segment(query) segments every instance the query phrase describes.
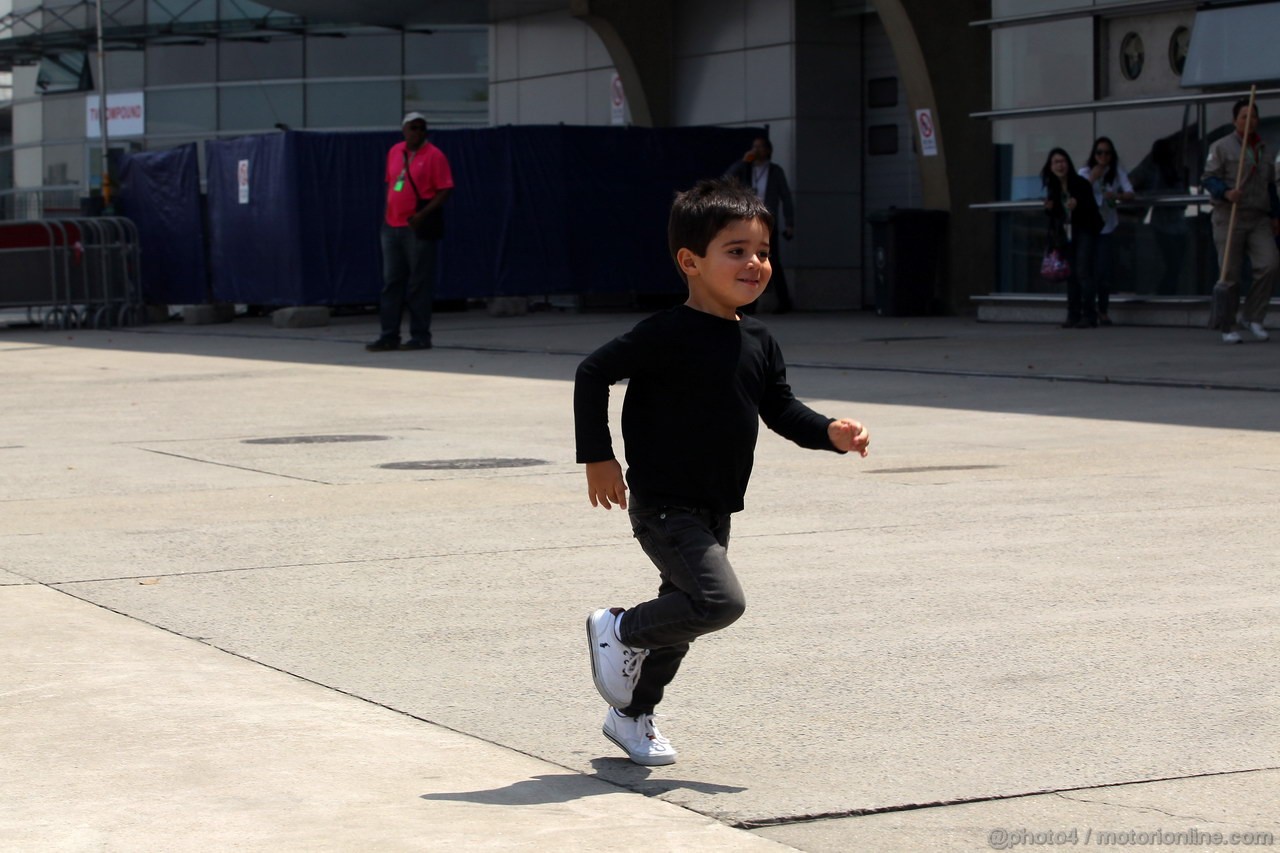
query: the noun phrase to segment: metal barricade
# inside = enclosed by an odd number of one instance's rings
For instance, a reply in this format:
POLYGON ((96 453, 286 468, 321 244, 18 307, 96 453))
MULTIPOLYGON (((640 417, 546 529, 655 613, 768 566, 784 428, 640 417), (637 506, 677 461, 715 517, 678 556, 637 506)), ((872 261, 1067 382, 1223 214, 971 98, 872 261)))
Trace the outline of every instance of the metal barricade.
POLYGON ((74 217, 16 222, 0 222, 0 308, 27 308, 28 320, 48 328, 108 327, 144 323, 146 318, 140 279, 140 253, 136 225, 124 217, 74 217))

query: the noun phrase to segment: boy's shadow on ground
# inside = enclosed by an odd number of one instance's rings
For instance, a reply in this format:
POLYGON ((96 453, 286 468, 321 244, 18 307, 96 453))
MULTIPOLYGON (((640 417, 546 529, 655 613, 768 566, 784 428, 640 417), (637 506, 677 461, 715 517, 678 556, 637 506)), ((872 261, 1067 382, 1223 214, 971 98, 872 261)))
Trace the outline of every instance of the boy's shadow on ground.
POLYGON ((576 773, 542 774, 499 788, 485 790, 422 794, 420 799, 436 801, 457 801, 500 806, 562 803, 593 796, 614 793, 619 787, 648 796, 657 796, 676 789, 686 789, 708 794, 739 793, 747 788, 664 777, 649 779, 651 769, 639 766, 620 758, 595 758, 591 762, 596 774, 588 776, 576 773))

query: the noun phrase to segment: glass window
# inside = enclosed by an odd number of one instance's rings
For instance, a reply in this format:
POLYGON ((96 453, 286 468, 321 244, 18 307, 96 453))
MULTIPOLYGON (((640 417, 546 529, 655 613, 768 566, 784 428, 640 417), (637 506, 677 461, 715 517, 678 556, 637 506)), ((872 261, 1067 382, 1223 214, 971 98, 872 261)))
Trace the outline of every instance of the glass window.
POLYGON ((896 77, 874 78, 867 82, 867 108, 885 108, 897 106, 898 102, 898 79, 896 77))
POLYGON ((217 64, 216 46, 213 41, 202 44, 149 45, 146 49, 146 81, 149 86, 212 83, 216 80, 217 64))
POLYGON ((41 6, 46 10, 42 17, 42 31, 47 33, 80 29, 95 29, 96 14, 93 3, 83 3, 72 0, 46 0, 41 6))
POLYGON ((874 156, 898 154, 899 127, 895 123, 887 125, 875 125, 868 128, 867 154, 874 156))
POLYGON ((88 93, 44 98, 43 103, 43 137, 47 140, 83 139, 86 135, 86 100, 88 93))
POLYGON ((76 145, 63 145, 45 146, 43 150, 44 170, 44 185, 78 184, 83 181, 86 156, 84 146, 76 143, 76 145))
POLYGON ((212 132, 217 129, 217 100, 216 89, 211 88, 150 91, 146 98, 146 128, 148 134, 193 133, 204 131, 212 132))
POLYGON ((269 85, 226 87, 219 90, 220 129, 238 131, 270 131, 280 123, 294 130, 303 127, 303 88, 301 84, 276 84, 269 85))
POLYGON ((1002 28, 992 32, 993 58, 993 109, 1005 109, 1092 101, 1094 93, 1094 35, 1092 18, 1084 18, 1043 24, 1002 28))
MULTIPOLYGON (((104 59, 107 92, 135 91, 144 87, 144 57, 142 51, 115 51, 107 50, 104 59)), ((98 67, 96 51, 90 51, 88 58, 93 75, 96 79, 98 67)))
POLYGON ((992 17, 1020 16, 1043 12, 1077 8, 1087 4, 1077 0, 992 0, 992 17))
POLYGON ((152 25, 166 25, 178 23, 188 24, 213 22, 217 20, 217 0, 147 0, 147 22, 152 25))
POLYGON ((219 14, 220 19, 225 22, 246 21, 258 22, 270 18, 281 20, 292 18, 291 14, 272 9, 264 5, 246 0, 220 0, 219 5, 220 9, 219 14))
POLYGON ((361 127, 366 128, 396 128, 401 115, 402 94, 400 81, 325 83, 308 84, 306 90, 307 128, 361 127))
POLYGON ((218 43, 220 76, 221 80, 250 80, 280 78, 298 78, 303 76, 303 40, 297 37, 276 38, 265 42, 228 39, 221 39, 218 43))
POLYGON ((488 74, 488 33, 487 29, 462 29, 458 30, 437 30, 433 34, 405 33, 404 66, 406 75, 435 74, 488 74))
POLYGON ((36 91, 45 94, 51 94, 60 92, 87 91, 94 88, 93 76, 86 52, 69 52, 45 55, 41 58, 36 77, 36 91))
POLYGON ((404 111, 421 111, 430 118, 450 116, 456 120, 472 120, 471 117, 483 114, 487 122, 488 104, 488 78, 443 80, 439 79, 405 81, 404 111))
POLYGON ((1041 197, 1042 187, 1040 173, 1052 148, 1060 147, 1066 150, 1077 168, 1083 163, 1093 139, 1093 115, 1045 116, 1022 119, 1008 119, 995 122, 993 129, 993 140, 1000 158, 998 199, 1005 200, 1037 199, 1041 197))
POLYGON ((144 24, 145 5, 135 0, 113 0, 113 2, 103 2, 103 17, 104 29, 119 26, 138 26, 144 24))
POLYGON ((306 70, 309 77, 398 76, 401 72, 401 39, 398 33, 341 37, 313 36, 306 38, 306 70))

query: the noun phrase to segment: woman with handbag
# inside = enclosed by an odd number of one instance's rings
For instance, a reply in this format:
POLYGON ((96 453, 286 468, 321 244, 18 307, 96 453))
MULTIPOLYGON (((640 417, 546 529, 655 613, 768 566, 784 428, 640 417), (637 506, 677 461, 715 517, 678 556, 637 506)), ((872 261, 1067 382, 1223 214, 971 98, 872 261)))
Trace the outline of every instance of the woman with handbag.
POLYGON ((1099 323, 1104 326, 1112 325, 1108 313, 1113 264, 1113 246, 1114 232, 1119 228, 1119 218, 1116 208, 1119 203, 1134 199, 1134 188, 1126 171, 1119 163, 1119 156, 1111 139, 1103 136, 1095 140, 1089 157, 1078 173, 1089 181, 1094 190, 1094 197, 1104 224, 1098 238, 1095 274, 1099 323))
POLYGON ((1098 310, 1095 273, 1097 262, 1098 238, 1104 224, 1095 200, 1093 188, 1089 181, 1078 174, 1067 152, 1061 148, 1052 148, 1040 173, 1045 193, 1044 200, 1052 243, 1064 256, 1070 270, 1067 280, 1068 314, 1062 328, 1092 328, 1098 326, 1098 310))

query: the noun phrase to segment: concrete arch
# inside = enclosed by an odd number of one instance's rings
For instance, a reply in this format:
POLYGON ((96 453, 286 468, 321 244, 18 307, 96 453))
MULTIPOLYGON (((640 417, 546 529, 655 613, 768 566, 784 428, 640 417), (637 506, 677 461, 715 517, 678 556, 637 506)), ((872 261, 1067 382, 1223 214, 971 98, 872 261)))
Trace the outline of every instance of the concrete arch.
POLYGON ((971 27, 969 22, 991 17, 991 0, 871 0, 889 35, 914 123, 915 110, 929 109, 933 116, 938 148, 936 157, 919 153, 919 129, 914 127, 924 207, 950 211, 950 249, 947 300, 954 311, 969 313, 969 296, 991 291, 994 274, 990 248, 994 231, 990 214, 970 211, 969 204, 990 199, 994 172, 990 125, 969 118, 971 113, 990 109, 991 75, 991 36, 987 30, 971 27))
POLYGON ((570 0, 570 13, 591 27, 606 47, 622 82, 633 124, 654 128, 671 124, 672 108, 671 98, 673 65, 672 42, 673 13, 670 0, 652 0, 643 4, 621 0, 570 0))

